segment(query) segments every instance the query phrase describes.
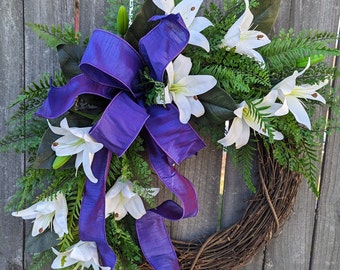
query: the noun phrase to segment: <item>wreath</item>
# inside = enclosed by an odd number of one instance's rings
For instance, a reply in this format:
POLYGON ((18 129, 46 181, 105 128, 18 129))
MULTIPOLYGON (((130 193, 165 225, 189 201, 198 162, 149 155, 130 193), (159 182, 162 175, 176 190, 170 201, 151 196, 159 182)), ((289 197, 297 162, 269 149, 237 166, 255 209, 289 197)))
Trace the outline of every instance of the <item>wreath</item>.
POLYGON ((317 162, 323 133, 329 130, 331 123, 321 119, 310 120, 317 107, 324 103, 334 108, 337 104, 331 82, 336 70, 324 61, 327 56, 339 56, 340 52, 328 46, 337 36, 328 32, 306 31, 297 34, 290 30, 270 38, 262 31, 269 32, 279 9, 276 1, 232 0, 224 1, 224 10, 212 4, 204 12, 204 16, 196 16, 203 0, 168 1, 164 0, 147 0, 128 7, 109 1, 106 30, 96 29, 89 38, 84 38, 70 26, 48 26, 32 23, 28 25, 51 47, 57 49, 61 70, 53 75, 46 75, 26 88, 13 103, 18 109, 9 121, 12 127, 8 135, 0 141, 2 150, 12 149, 29 154, 30 165, 25 175, 18 180, 19 189, 8 206, 14 216, 33 220, 31 232, 26 242, 26 251, 34 254, 31 265, 38 269, 49 263, 53 269, 76 269, 80 268, 107 269, 229 269, 247 263, 259 249, 268 242, 290 213, 302 177, 306 179, 313 192, 317 195, 317 162), (217 145, 231 155, 242 171, 248 187, 255 193, 240 222, 211 236, 203 243, 171 241, 164 223, 165 218, 173 221, 196 216, 198 209, 196 193, 190 181, 177 171, 176 166, 206 146, 199 134, 208 133, 217 145), (155 200, 160 188, 151 186, 153 177, 158 177, 177 198, 177 202, 168 199, 157 206, 155 200), (254 153, 259 156, 258 169, 261 186, 256 189, 251 178, 254 153), (26 122, 24 127, 14 124, 26 122), (270 6, 262 12, 263 5, 270 6))

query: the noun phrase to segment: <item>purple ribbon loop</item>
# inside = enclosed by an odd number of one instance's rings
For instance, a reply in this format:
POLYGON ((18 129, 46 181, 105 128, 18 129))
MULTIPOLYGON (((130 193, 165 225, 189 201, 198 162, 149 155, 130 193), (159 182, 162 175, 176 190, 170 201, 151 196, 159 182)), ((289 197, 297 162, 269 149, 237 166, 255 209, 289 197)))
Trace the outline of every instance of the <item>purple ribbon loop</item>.
POLYGON ((152 29, 149 33, 142 37, 139 43, 139 49, 143 58, 151 69, 152 77, 159 81, 162 81, 165 69, 168 64, 183 51, 188 43, 190 35, 181 16, 178 14, 170 14, 165 16, 155 16, 150 19, 153 20, 161 20, 159 24, 152 29))
POLYGON ((101 84, 110 86, 121 89, 128 90, 135 96, 134 91, 137 91, 137 86, 139 82, 139 76, 143 66, 142 61, 137 51, 127 42, 125 40, 114 34, 106 31, 97 29, 93 33, 80 63, 80 69, 93 80, 101 84))
POLYGON ((95 154, 95 158, 93 161, 93 174, 99 181, 95 184, 88 180, 86 180, 85 189, 80 211, 79 230, 80 239, 84 241, 92 241, 96 242, 97 246, 103 265, 111 267, 113 269, 116 262, 116 256, 107 242, 105 227, 105 203, 106 181, 111 159, 111 152, 104 148, 95 154))
POLYGON ((144 108, 138 105, 124 92, 120 92, 110 103, 100 119, 92 129, 90 135, 95 139, 105 145, 105 147, 117 155, 122 156, 136 138, 149 116, 144 108))
POLYGON ((54 87, 51 82, 50 90, 47 97, 40 108, 39 108, 35 114, 38 116, 49 119, 54 119, 66 113, 74 104, 78 96, 84 94, 91 94, 103 97, 108 99, 112 99, 115 93, 112 88, 104 85, 101 85, 93 81, 83 74, 81 74, 71 79, 68 84, 62 87, 54 87))

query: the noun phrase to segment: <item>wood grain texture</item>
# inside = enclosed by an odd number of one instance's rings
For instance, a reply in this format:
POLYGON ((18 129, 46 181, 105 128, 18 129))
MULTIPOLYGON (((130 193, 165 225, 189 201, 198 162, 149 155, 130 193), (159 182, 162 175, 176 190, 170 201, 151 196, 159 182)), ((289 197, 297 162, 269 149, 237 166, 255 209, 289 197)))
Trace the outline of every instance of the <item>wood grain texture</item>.
POLYGON ((182 220, 177 222, 173 222, 171 226, 171 234, 174 239, 187 240, 204 240, 211 234, 216 231, 217 226, 219 190, 221 167, 221 160, 222 154, 221 150, 216 149, 216 146, 211 142, 211 138, 204 138, 207 145, 207 147, 199 152, 197 156, 190 158, 181 164, 179 171, 192 182, 195 187, 197 193, 199 205, 199 214, 195 217, 182 220))
MULTIPOLYGON (((319 243, 313 243, 314 217, 315 198, 305 182, 304 182, 300 188, 295 205, 293 214, 283 228, 282 232, 279 237, 273 240, 266 250, 264 269, 298 269, 305 270, 310 269, 310 256, 312 249, 319 243)), ((314 29, 336 32, 336 26, 335 19, 339 13, 339 0, 329 1, 325 4, 320 1, 303 1, 283 1, 283 5, 280 12, 277 23, 274 28, 276 32, 283 27, 287 29, 292 28, 297 31, 314 29), (288 21, 283 18, 289 18, 288 21)), ((318 112, 318 116, 325 117, 325 110, 318 112)), ((324 260, 324 256, 320 256, 321 254, 315 253, 315 258, 319 257, 320 260, 324 260)), ((318 267, 312 269, 329 269, 329 268, 318 267)), ((333 149, 335 145, 330 143, 329 147, 333 149)), ((333 263, 339 264, 339 261, 335 259, 333 263)), ((324 226, 322 230, 326 229, 324 226)))
MULTIPOLYGON (((0 111, 0 136, 3 137, 9 129, 4 123, 10 118, 13 111, 6 108, 15 98, 24 82, 24 77, 23 58, 24 54, 23 41, 23 9, 21 1, 1 1, 0 6, 0 31, 2 41, 0 44, 0 82, 1 88, 0 111)), ((2 173, 0 189, 0 229, 1 227, 0 239, 1 243, 0 248, 0 269, 7 269, 18 270, 23 268, 23 241, 22 234, 24 226, 22 221, 18 220, 11 216, 11 213, 3 209, 15 191, 15 187, 16 180, 23 172, 23 160, 21 156, 12 152, 0 154, 0 169, 2 173)))
POLYGON ((90 36, 94 29, 102 27, 105 23, 104 16, 106 12, 107 2, 106 0, 92 0, 90 1, 80 1, 80 31, 84 37, 90 36))
MULTIPOLYGON (((321 194, 317 210, 317 220, 314 227, 314 213, 315 199, 305 183, 301 186, 291 218, 287 221, 279 235, 274 238, 266 249, 258 254, 249 265, 239 268, 245 270, 267 270, 271 269, 286 270, 335 270, 339 268, 340 260, 340 186, 337 180, 339 172, 340 135, 330 136, 327 142, 325 164, 322 177, 321 194), (313 242, 313 232, 316 236, 313 242)), ((0 1, 0 19, 1 35, 5 41, 0 44, 0 81, 2 88, 2 97, 0 101, 1 125, 0 136, 6 133, 5 121, 10 117, 11 113, 6 107, 16 96, 25 84, 38 79, 41 74, 59 69, 56 52, 46 47, 42 41, 24 25, 25 21, 50 25, 60 23, 73 24, 74 0, 23 0, 21 1, 0 1)), ((186 240, 203 239, 216 230, 217 225, 218 205, 221 159, 221 153, 207 138, 208 147, 196 157, 191 158, 180 166, 180 171, 195 184, 199 198, 200 212, 198 217, 169 224, 173 238, 186 240)), ((22 221, 17 218, 11 217, 10 213, 4 212, 3 207, 14 192, 16 179, 24 172, 24 157, 11 153, 0 155, 0 168, 3 173, 2 183, 0 191, 0 223, 2 244, 0 248, 0 269, 11 270, 27 269, 23 252, 24 226, 22 221)), ((315 28, 322 30, 335 31, 340 11, 338 0, 282 0, 281 10, 274 30, 277 34, 279 29, 292 27, 296 30, 315 28)), ((251 195, 243 184, 239 182, 239 173, 230 167, 228 160, 222 226, 228 226, 235 222, 242 214, 244 203, 251 195)), ((103 26, 106 0, 80 1, 80 30, 84 37, 89 36, 94 29, 103 26)), ((169 198, 169 193, 164 190, 163 199, 169 198)), ((216 3, 221 4, 221 0, 215 0, 216 3)))
MULTIPOLYGON (((10 118, 12 111, 5 108, 18 96, 21 87, 22 88, 32 81, 36 80, 45 72, 52 72, 56 69, 58 64, 56 56, 56 52, 46 47, 42 41, 38 39, 34 33, 24 25, 28 22, 40 23, 48 25, 60 23, 72 23, 73 14, 71 14, 73 7, 72 1, 43 1, 1 1, 0 6, 0 14, 1 36, 3 40, 0 46, 1 50, 0 67, 0 79, 2 90, 2 97, 0 101, 1 129, 0 133, 1 137, 6 134, 7 128, 4 123, 10 118)), ((0 219, 1 236, 0 257, 0 269, 12 270, 21 269, 27 269, 26 261, 29 259, 24 252, 24 247, 25 227, 24 222, 20 219, 12 217, 9 212, 4 212, 4 207, 6 203, 14 193, 16 188, 15 185, 17 178, 23 175, 25 169, 24 156, 18 155, 11 152, 0 155, 0 166, 3 176, 0 194, 1 202, 0 219)))
MULTIPOLYGON (((323 269, 327 269, 334 270, 339 269, 340 261, 340 186, 338 178, 340 171, 339 167, 340 139, 340 135, 337 133, 328 137, 325 150, 324 163, 323 171, 321 180, 320 197, 316 211, 316 219, 315 236, 313 245, 311 267, 312 270, 323 269)), ((330 111, 330 118, 335 122, 335 126, 338 126, 340 122, 338 116, 336 116, 330 111)), ((336 87, 340 87, 340 82, 338 79, 335 83, 336 87)), ((340 67, 339 58, 336 66, 340 67)))

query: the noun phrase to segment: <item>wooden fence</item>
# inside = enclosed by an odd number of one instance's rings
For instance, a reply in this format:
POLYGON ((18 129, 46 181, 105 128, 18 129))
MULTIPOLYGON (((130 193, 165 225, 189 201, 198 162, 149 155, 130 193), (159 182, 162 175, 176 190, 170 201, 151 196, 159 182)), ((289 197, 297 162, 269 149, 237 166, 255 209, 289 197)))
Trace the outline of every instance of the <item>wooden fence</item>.
MULTIPOLYGON (((275 236, 267 247, 256 256, 250 264, 241 268, 247 270, 317 270, 340 269, 340 186, 338 179, 340 172, 340 133, 327 138, 324 151, 325 155, 321 169, 321 195, 317 203, 305 182, 300 188, 292 215, 283 228, 279 235, 275 236)), ((0 59, 0 80, 1 94, 0 105, 1 137, 5 134, 8 127, 3 125, 13 112, 6 108, 15 98, 22 87, 35 80, 44 72, 52 72, 58 68, 56 53, 45 46, 43 42, 24 25, 28 22, 47 24, 73 24, 75 0, 2 0, 0 4, 0 28, 1 32, 0 59)), ((201 208, 198 217, 170 224, 170 230, 174 239, 203 239, 216 230, 218 213, 217 200, 220 190, 221 153, 209 144, 198 156, 185 162, 181 167, 182 173, 192 180, 198 192, 201 208)), ((25 223, 4 211, 4 207, 15 191, 16 178, 24 173, 26 157, 11 152, 0 155, 0 169, 2 173, 0 196, 1 233, 0 246, 0 269, 9 270, 27 269, 27 255, 23 252, 25 229, 25 223)), ((340 7, 339 0, 282 0, 281 9, 274 31, 278 32, 280 28, 309 29, 317 29, 335 32, 338 26, 340 7)), ((227 158, 224 189, 221 227, 230 226, 241 217, 247 201, 252 197, 227 158)), ((103 18, 106 4, 106 0, 80 0, 80 30, 84 37, 90 35, 92 30, 103 25, 103 18)), ((163 193, 163 197, 170 196, 163 193)))

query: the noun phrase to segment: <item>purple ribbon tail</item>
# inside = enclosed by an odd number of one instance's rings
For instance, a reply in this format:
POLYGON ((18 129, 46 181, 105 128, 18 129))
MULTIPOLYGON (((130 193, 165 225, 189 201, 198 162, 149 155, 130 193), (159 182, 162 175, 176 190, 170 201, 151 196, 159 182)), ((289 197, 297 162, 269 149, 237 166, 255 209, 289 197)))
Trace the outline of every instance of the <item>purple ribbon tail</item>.
POLYGON ((166 109, 161 105, 156 105, 148 107, 147 111, 150 116, 145 125, 150 135, 157 144, 176 164, 180 164, 184 160, 191 156, 196 155, 200 150, 206 146, 204 142, 192 127, 188 124, 182 124, 179 120, 179 113, 177 108, 172 104, 167 104, 166 109))
POLYGON ((178 112, 173 106, 168 106, 166 109, 161 106, 155 106, 150 108, 149 112, 151 116, 148 120, 146 126, 150 134, 146 138, 148 154, 150 162, 158 176, 174 195, 180 200, 182 207, 173 201, 165 201, 155 209, 150 210, 140 219, 136 221, 136 228, 140 245, 144 255, 148 262, 157 270, 173 269, 175 270, 180 269, 177 257, 170 238, 164 223, 164 219, 177 220, 184 218, 196 216, 198 212, 198 202, 196 192, 191 182, 178 172, 174 167, 175 163, 173 157, 179 162, 195 153, 205 146, 203 142, 190 126, 181 124, 178 120, 178 112), (169 142, 176 142, 173 144, 165 143, 168 136, 170 137, 169 142), (162 111, 166 112, 167 118, 162 117, 162 111), (159 120, 166 119, 166 123, 159 120), (157 119, 158 115, 162 119, 157 119))
POLYGON ((155 270, 163 270, 171 269, 175 270, 180 269, 177 257, 172 244, 163 219, 178 220, 187 217, 191 217, 196 215, 198 211, 198 206, 196 193, 194 188, 190 182, 185 177, 178 173, 167 156, 155 143, 152 139, 148 141, 149 158, 154 169, 160 178, 165 184, 179 199, 182 202, 183 208, 172 201, 166 201, 155 209, 150 210, 140 219, 136 221, 136 229, 140 245, 144 255, 147 260, 155 270))
POLYGON ((179 14, 171 14, 164 16, 155 16, 150 20, 156 20, 160 19, 160 23, 156 26, 143 37, 141 39, 139 43, 139 49, 143 58, 151 69, 152 77, 159 81, 163 81, 163 75, 166 67, 174 58, 178 56, 181 51, 183 51, 188 43, 190 35, 188 30, 179 14))
POLYGON ((98 183, 92 183, 90 180, 86 179, 85 189, 81 205, 79 223, 79 231, 80 239, 84 241, 94 241, 97 245, 98 250, 102 261, 102 265, 110 267, 114 269, 116 261, 116 256, 107 241, 105 227, 105 204, 106 182, 111 159, 111 152, 104 148, 96 153, 93 161, 92 168, 94 175, 98 178, 98 183))
POLYGON ((163 217, 151 211, 147 211, 147 213, 140 219, 136 221, 136 227, 140 245, 144 255, 147 260, 155 270, 180 270, 176 254, 174 250, 170 239, 165 226, 163 217))

